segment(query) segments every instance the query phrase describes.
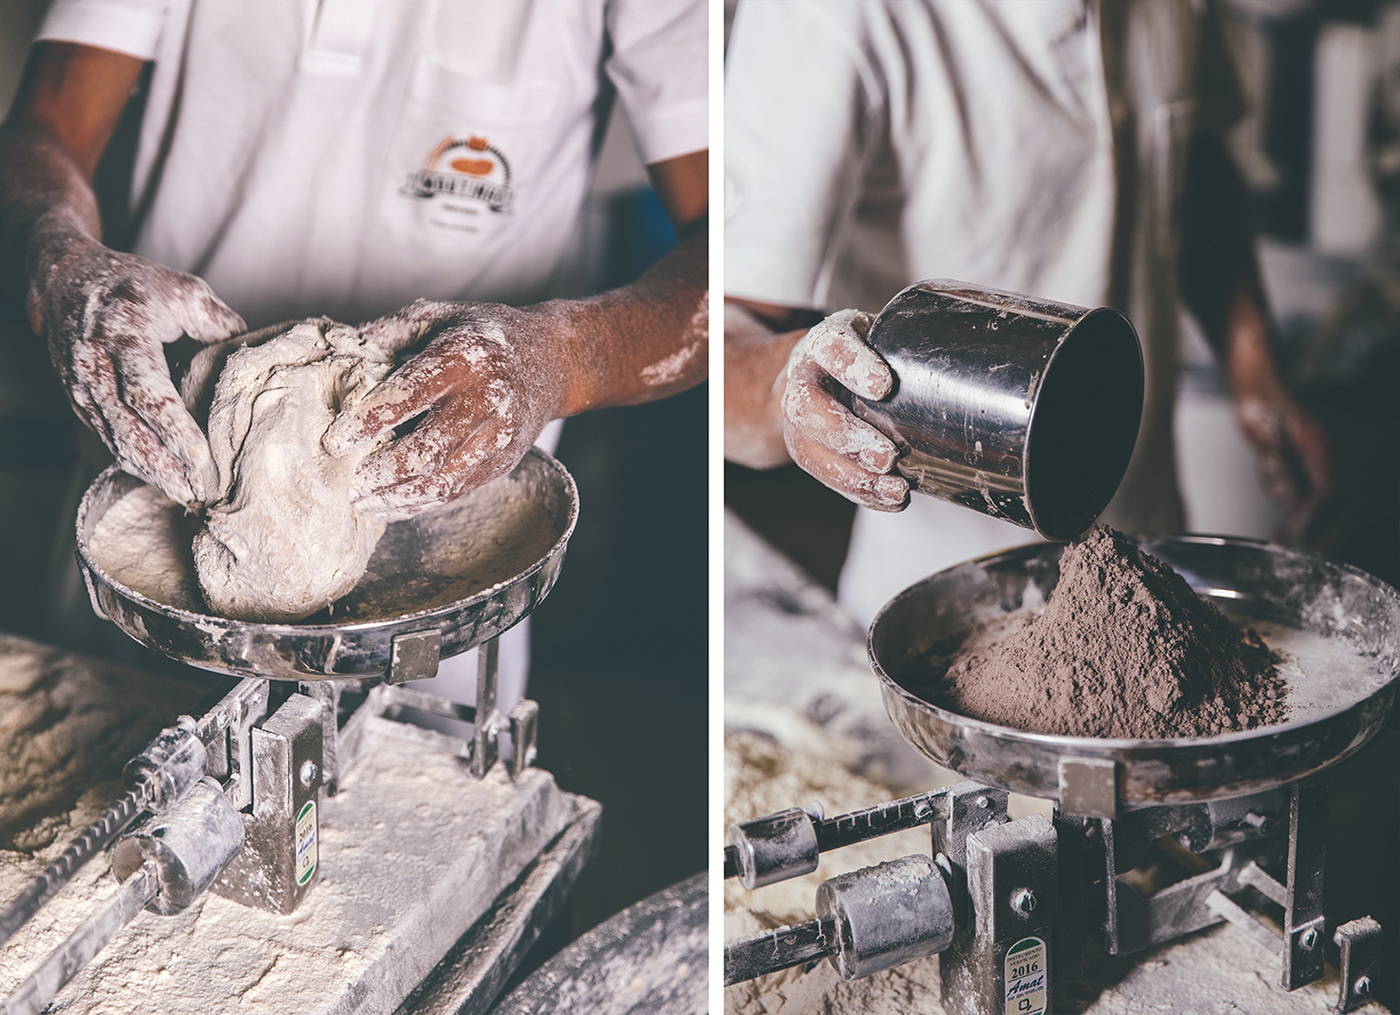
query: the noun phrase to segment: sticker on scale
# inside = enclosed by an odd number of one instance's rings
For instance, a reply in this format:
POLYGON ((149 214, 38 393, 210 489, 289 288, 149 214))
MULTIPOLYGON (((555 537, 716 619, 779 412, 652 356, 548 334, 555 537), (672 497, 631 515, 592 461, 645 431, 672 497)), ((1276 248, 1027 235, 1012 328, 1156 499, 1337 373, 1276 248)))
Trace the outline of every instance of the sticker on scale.
POLYGON ((1038 937, 1027 937, 1010 946, 1005 959, 1005 1015, 1042 1015, 1046 1011, 1047 993, 1046 943, 1038 937))
POLYGON ((296 884, 305 885, 315 872, 318 860, 317 825, 316 804, 314 799, 307 802, 298 814, 295 825, 295 837, 296 847, 295 868, 296 884))

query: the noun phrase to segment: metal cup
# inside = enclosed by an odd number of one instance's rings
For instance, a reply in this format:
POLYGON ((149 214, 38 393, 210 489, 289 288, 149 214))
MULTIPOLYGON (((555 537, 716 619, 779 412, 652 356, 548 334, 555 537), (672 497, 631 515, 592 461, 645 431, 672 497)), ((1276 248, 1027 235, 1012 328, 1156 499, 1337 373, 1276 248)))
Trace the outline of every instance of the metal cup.
POLYGON ((1143 357, 1135 330, 1125 316, 1110 308, 1088 309, 951 280, 923 280, 899 292, 875 318, 867 339, 892 368, 896 383, 890 395, 876 402, 853 396, 852 411, 890 437, 901 451, 897 467, 914 489, 1029 528, 1052 540, 1071 539, 1088 528, 1108 504, 1124 475, 1136 441, 1144 397, 1143 357))

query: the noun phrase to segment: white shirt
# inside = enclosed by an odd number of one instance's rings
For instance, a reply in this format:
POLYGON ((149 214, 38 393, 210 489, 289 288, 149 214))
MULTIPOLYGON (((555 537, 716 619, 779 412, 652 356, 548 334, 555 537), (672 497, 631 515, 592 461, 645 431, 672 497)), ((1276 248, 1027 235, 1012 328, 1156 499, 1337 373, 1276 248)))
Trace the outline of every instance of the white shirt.
MULTIPOLYGON (((1185 145, 1195 127, 1228 121, 1233 92, 1207 108, 1196 95, 1207 71, 1230 83, 1213 14, 1201 0, 1125 4, 1118 0, 905 0, 894 2, 765 0, 738 5, 727 56, 725 166, 725 290, 728 295, 827 312, 850 306, 877 312, 899 289, 922 278, 951 277, 1085 306, 1115 304, 1129 314, 1143 340, 1147 374, 1146 406, 1133 463, 1105 519, 1133 531, 1172 531, 1182 524, 1170 429, 1176 372, 1176 250, 1185 145)), ((903 514, 859 511, 839 592, 843 602, 862 622, 911 581, 962 560, 1033 539, 1031 531, 917 495, 903 514)))
POLYGON ((38 37, 113 49, 155 62, 136 158, 132 202, 140 217, 134 252, 204 278, 252 326, 312 313, 353 321, 386 313, 419 296, 526 303, 559 294, 553 286, 570 252, 612 92, 616 92, 645 162, 653 163, 707 147, 707 20, 704 0, 198 0, 55 0, 38 37))
POLYGON ((1105 295, 1114 194, 1107 114, 1096 44, 1081 0, 1038 0, 997 7, 975 2, 870 4, 851 2, 741 4, 735 15, 726 79, 726 292, 731 295, 812 308, 880 307, 911 281, 931 277, 957 277, 1069 302, 1097 304, 1105 295), (780 258, 770 252, 779 242, 787 252, 780 258))

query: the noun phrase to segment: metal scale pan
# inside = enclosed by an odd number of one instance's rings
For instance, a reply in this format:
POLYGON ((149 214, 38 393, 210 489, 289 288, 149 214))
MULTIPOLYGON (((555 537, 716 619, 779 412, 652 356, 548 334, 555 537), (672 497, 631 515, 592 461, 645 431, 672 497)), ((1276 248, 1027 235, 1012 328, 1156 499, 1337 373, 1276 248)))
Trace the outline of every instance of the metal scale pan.
POLYGON ((392 680, 431 675, 438 659, 453 656, 504 632, 531 612, 553 587, 578 516, 577 488, 571 475, 551 456, 532 448, 512 472, 449 503, 388 527, 356 589, 326 609, 298 623, 278 624, 238 621, 209 614, 198 591, 190 545, 199 522, 140 481, 112 467, 99 476, 85 494, 77 515, 78 558, 95 610, 142 644, 189 665, 243 677, 306 680, 364 677, 390 673, 392 680), (99 541, 96 554, 92 538, 106 514, 127 496, 150 497, 162 525, 177 532, 172 544, 183 550, 142 574, 121 566, 99 541))
POLYGON ((885 605, 869 629, 868 650, 888 714, 907 741, 927 757, 974 780, 1031 796, 1055 799, 1071 812, 1113 817, 1117 810, 1239 796, 1288 784, 1343 760, 1361 749, 1391 719, 1400 668, 1400 593, 1365 572, 1259 541, 1206 536, 1169 536, 1141 540, 1139 545, 1177 570, 1200 595, 1259 630, 1271 646, 1293 656, 1294 664, 1284 666, 1293 718, 1285 724, 1209 737, 1156 740, 1108 739, 1035 734, 974 720, 929 703, 949 659, 946 654, 974 625, 1046 599, 1056 583, 1062 544, 1035 544, 955 566, 914 584, 885 605))

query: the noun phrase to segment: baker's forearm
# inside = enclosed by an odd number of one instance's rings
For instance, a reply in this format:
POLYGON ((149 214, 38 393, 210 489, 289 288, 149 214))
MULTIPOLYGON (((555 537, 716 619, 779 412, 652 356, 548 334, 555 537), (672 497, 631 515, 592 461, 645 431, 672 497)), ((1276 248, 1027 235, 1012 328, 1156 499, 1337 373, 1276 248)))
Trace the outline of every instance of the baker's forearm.
POLYGON ((1283 386, 1274 349, 1274 335, 1272 322, 1259 288, 1241 279, 1230 298, 1221 338, 1222 364, 1232 390, 1238 396, 1252 389, 1263 387, 1271 389, 1283 386))
POLYGON ((162 346, 185 335, 203 342, 217 341, 245 327, 202 281, 101 245, 100 213, 89 181, 144 64, 134 57, 89 47, 41 43, 34 46, 15 104, 0 131, 0 287, 24 304, 32 328, 42 335, 75 412, 102 439, 123 467, 185 505, 207 500, 218 480, 205 436, 185 408, 172 382, 162 346))
POLYGON ((1273 347, 1273 326, 1256 259, 1247 186, 1220 138, 1214 134, 1202 134, 1193 139, 1188 155, 1181 258, 1181 288, 1183 299, 1219 358, 1242 413, 1251 412, 1250 395, 1271 402, 1282 385, 1273 347))
POLYGON ((1271 391, 1281 385, 1273 350, 1273 327, 1258 269, 1248 205, 1249 195, 1243 179, 1218 135, 1202 134, 1193 139, 1189 152, 1181 256, 1181 288, 1183 299, 1219 358, 1236 398, 1261 390, 1271 391))
POLYGON ((32 47, 13 106, 0 129, 0 283, 9 295, 35 303, 34 287, 42 288, 61 251, 101 240, 100 214, 90 181, 144 63, 123 53, 68 43, 40 42, 32 47))
MULTIPOLYGON (((35 286, 40 287, 59 257, 60 250, 77 240, 99 241, 101 228, 98 207, 92 188, 67 149, 44 126, 23 122, 10 122, 0 129, 0 266, 6 293, 23 305, 35 286)), ((29 299, 31 322, 36 331, 42 329, 42 316, 35 318, 39 301, 29 299)))
POLYGON ((1218 315, 1208 336, 1240 409, 1246 411, 1242 400, 1253 394, 1282 390, 1283 383, 1274 348, 1274 326, 1253 259, 1246 270, 1236 273, 1232 287, 1219 293, 1218 315))
POLYGON ((1275 537, 1310 545, 1316 534, 1312 532, 1314 519, 1326 516, 1319 510, 1331 495, 1331 465, 1326 432, 1289 392, 1276 356, 1274 327, 1257 263, 1246 185, 1218 137, 1204 134, 1193 141, 1188 163, 1186 205, 1181 256, 1181 289, 1184 300, 1217 353, 1229 383, 1238 421, 1256 455, 1265 488, 1288 507, 1275 537))
POLYGON ((724 452, 726 459, 750 468, 767 469, 786 464, 791 460, 784 441, 781 402, 786 376, 786 366, 793 347, 805 333, 805 328, 781 332, 741 301, 726 298, 724 325, 725 387, 724 398, 724 452))
POLYGON ((827 486, 861 506, 884 511, 900 510, 908 503, 909 482, 893 472, 898 452, 890 439, 850 412, 849 394, 877 400, 887 395, 895 382, 888 366, 866 340, 874 315, 855 309, 839 310, 823 318, 814 311, 731 298, 726 300, 725 343, 725 453, 727 459, 752 468, 772 468, 792 461, 827 486))
POLYGON ((524 309, 544 320, 558 340, 560 362, 556 364, 566 381, 558 416, 568 416, 593 408, 641 403, 669 396, 704 380, 708 372, 708 237, 702 228, 680 243, 634 283, 586 299, 550 301, 524 309))

